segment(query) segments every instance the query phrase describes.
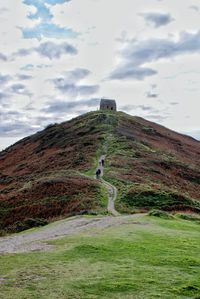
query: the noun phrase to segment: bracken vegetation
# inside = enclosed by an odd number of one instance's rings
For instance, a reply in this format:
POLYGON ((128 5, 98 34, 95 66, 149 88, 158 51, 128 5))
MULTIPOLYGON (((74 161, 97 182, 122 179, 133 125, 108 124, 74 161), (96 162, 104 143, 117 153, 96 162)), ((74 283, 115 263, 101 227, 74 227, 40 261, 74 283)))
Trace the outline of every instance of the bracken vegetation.
POLYGON ((176 133, 161 126, 138 117, 134 117, 121 112, 114 113, 98 111, 88 113, 64 123, 51 125, 44 130, 22 140, 0 153, 0 231, 17 231, 28 225, 32 226, 35 222, 41 224, 56 218, 79 214, 105 212, 106 200, 106 194, 102 187, 93 177, 98 158, 101 154, 106 153, 105 178, 118 188, 117 209, 122 212, 128 213, 138 211, 145 211, 153 208, 169 211, 187 211, 200 212, 200 143, 193 138, 176 133))

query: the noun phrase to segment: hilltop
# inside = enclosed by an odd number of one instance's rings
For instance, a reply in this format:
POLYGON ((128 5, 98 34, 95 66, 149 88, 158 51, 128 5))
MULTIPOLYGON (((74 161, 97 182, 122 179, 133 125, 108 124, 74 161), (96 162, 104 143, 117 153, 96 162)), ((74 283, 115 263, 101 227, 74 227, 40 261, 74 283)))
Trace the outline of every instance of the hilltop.
POLYGON ((154 208, 176 211, 181 210, 200 212, 200 142, 190 137, 179 134, 161 126, 138 117, 131 116, 122 112, 107 112, 99 111, 88 113, 63 123, 50 125, 42 131, 23 139, 0 153, 0 230, 17 231, 61 217, 87 213, 101 213, 106 211, 106 197, 105 190, 101 184, 93 178, 98 159, 101 154, 106 154, 106 161, 104 178, 118 188, 117 209, 121 212, 131 213, 139 210, 144 211, 154 208))

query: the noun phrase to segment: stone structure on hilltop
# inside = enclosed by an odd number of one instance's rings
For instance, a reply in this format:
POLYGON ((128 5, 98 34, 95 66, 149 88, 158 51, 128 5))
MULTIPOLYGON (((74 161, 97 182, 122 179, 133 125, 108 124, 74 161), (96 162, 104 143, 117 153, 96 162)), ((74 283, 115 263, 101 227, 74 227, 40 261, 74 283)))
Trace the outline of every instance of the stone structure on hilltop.
POLYGON ((107 99, 101 99, 100 104, 100 110, 106 110, 113 111, 117 111, 117 107, 116 102, 115 100, 107 99))

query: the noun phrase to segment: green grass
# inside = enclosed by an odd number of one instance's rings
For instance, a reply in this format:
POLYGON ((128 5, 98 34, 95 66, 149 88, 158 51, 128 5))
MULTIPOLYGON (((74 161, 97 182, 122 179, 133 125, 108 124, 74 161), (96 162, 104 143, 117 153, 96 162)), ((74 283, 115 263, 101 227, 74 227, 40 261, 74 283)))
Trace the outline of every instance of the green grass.
POLYGON ((57 246, 53 252, 37 252, 22 254, 13 254, 1 256, 0 261, 0 278, 5 280, 0 280, 0 298, 5 299, 56 299, 87 299, 144 298, 170 298, 199 298, 200 292, 199 282, 200 278, 199 225, 194 222, 180 219, 167 220, 155 217, 143 216, 135 216, 129 219, 128 224, 110 228, 102 231, 92 231, 79 235, 49 242, 57 246), (132 223, 133 219, 136 223, 132 223))

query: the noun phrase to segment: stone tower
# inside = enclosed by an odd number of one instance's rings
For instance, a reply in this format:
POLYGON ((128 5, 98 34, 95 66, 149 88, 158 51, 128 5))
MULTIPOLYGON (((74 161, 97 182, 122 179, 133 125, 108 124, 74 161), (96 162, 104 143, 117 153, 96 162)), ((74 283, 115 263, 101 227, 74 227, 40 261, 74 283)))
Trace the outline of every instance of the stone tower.
POLYGON ((100 104, 100 110, 106 110, 113 111, 117 111, 117 107, 116 102, 115 100, 107 99, 101 99, 100 104))

